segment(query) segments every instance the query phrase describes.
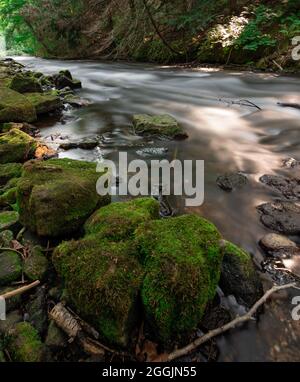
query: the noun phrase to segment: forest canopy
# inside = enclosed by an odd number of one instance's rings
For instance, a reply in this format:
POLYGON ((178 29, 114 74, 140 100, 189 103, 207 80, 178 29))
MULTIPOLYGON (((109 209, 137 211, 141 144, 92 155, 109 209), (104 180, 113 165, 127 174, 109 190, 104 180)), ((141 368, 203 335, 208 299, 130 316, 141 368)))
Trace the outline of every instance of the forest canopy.
POLYGON ((104 57, 112 59, 121 59, 158 62, 168 62, 191 61, 225 63, 229 61, 239 63, 265 63, 261 60, 286 60, 291 48, 290 42, 293 37, 300 33, 300 5, 298 0, 264 0, 260 1, 236 0, 65 0, 0 0, 0 27, 5 37, 8 51, 40 55, 47 57, 80 58, 95 58, 104 57))

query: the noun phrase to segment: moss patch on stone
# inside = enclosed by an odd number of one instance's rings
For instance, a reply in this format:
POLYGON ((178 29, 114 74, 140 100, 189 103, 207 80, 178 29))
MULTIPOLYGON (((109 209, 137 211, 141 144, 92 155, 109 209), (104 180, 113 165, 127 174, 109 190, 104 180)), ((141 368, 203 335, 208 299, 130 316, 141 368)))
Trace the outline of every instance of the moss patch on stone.
POLYGON ((0 164, 0 186, 2 186, 6 184, 11 179, 20 177, 22 172, 22 164, 18 163, 9 163, 5 164, 0 164))
POLYGON ((35 108, 37 114, 43 114, 51 112, 61 107, 61 102, 59 97, 51 93, 26 93, 25 95, 27 99, 35 108))
POLYGON ((17 129, 13 129, 5 134, 0 136, 0 163, 4 164, 7 163, 24 162, 29 159, 33 157, 34 154, 37 147, 37 144, 35 140, 27 134, 17 129))
POLYGON ((49 263, 46 257, 39 246, 36 246, 31 249, 29 256, 26 259, 24 263, 24 268, 23 268, 25 276, 31 281, 39 280, 41 281, 44 279, 47 272, 48 271, 49 263))
POLYGON ((121 242, 117 243, 103 239, 100 235, 90 235, 81 240, 66 242, 57 247, 53 256, 53 262, 57 271, 65 280, 68 295, 77 312, 93 324, 107 342, 121 346, 125 346, 128 342, 130 332, 136 324, 138 319, 137 308, 139 291, 142 280, 143 271, 135 256, 135 249, 131 242, 121 242))
POLYGON ((22 270, 22 263, 20 258, 18 254, 14 252, 10 251, 7 251, 0 253, 0 285, 8 285, 8 284, 21 278, 22 270))
POLYGON ((261 282, 253 264, 251 256, 247 252, 235 245, 227 241, 224 251, 224 258, 222 266, 222 272, 220 281, 220 285, 224 293, 227 295, 233 294, 241 304, 245 304, 250 307, 262 296, 263 290, 261 282))
POLYGON ((6 87, 0 87, 0 122, 34 122, 37 118, 35 109, 33 105, 29 102, 25 96, 6 87))
POLYGON ((176 119, 169 115, 162 115, 152 116, 144 114, 133 115, 133 123, 134 129, 136 134, 141 135, 160 135, 165 136, 171 138, 186 138, 187 134, 186 133, 176 120, 176 119))
POLYGON ((219 281, 222 258, 222 250, 220 246, 221 236, 214 225, 202 218, 195 215, 187 215, 176 218, 172 218, 148 222, 138 228, 135 235, 144 264, 145 276, 142 288, 142 298, 148 322, 153 328, 153 333, 157 334, 160 339, 165 342, 171 339, 191 332, 200 321, 208 302, 213 299, 219 281))
POLYGON ((3 211, 5 212, 0 212, 0 232, 4 230, 11 229, 17 224, 19 220, 19 216, 18 212, 14 211, 3 211))
POLYGON ((151 198, 139 198, 128 202, 123 202, 113 203, 105 207, 101 208, 90 217, 85 224, 85 232, 88 234, 96 233, 105 237, 116 241, 124 239, 127 239, 132 236, 135 230, 140 224, 150 220, 157 219, 159 218, 159 203, 155 200, 151 198))
POLYGON ((96 164, 87 162, 68 159, 52 159, 44 162, 38 161, 30 161, 25 164, 22 177, 18 183, 17 198, 20 215, 20 222, 27 228, 41 236, 57 237, 74 232, 81 228, 85 221, 97 208, 110 202, 110 197, 107 196, 103 197, 98 195, 96 191, 96 183, 98 179, 103 173, 96 173, 96 164))
POLYGON ((43 356, 44 346, 42 343, 37 331, 36 331, 32 325, 26 322, 16 324, 14 328, 11 333, 11 337, 8 344, 8 348, 9 352, 15 362, 41 362, 43 356))
POLYGON ((22 74, 20 73, 15 75, 12 79, 10 84, 10 88, 15 91, 20 93, 35 92, 42 92, 42 88, 39 82, 34 76, 27 74, 22 74))

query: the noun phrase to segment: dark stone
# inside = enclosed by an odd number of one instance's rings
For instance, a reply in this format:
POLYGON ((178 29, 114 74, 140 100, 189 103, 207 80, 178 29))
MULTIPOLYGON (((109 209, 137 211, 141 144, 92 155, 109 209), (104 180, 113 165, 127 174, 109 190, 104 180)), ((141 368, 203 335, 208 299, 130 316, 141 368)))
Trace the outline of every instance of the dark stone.
POLYGON ((22 265, 21 260, 18 254, 12 251, 7 251, 0 253, 0 285, 7 285, 14 281, 15 281, 21 278, 22 270, 22 265))
POLYGON ((227 174, 219 176, 216 181, 218 186, 222 189, 226 191, 232 191, 235 189, 240 188, 246 185, 248 182, 247 176, 241 173, 234 173, 232 174, 227 174))
POLYGON ((261 222, 267 227, 275 231, 287 234, 296 235, 300 233, 300 207, 297 203, 276 201, 271 203, 266 203, 259 206, 258 209, 261 215, 261 222))
POLYGON ((274 191, 278 193, 288 199, 296 200, 300 198, 300 179, 283 177, 284 176, 270 175, 265 175, 260 178, 261 182, 272 189, 274 191))
POLYGON ((48 318, 47 320, 46 299, 46 291, 45 287, 40 287, 34 295, 32 296, 30 301, 26 305, 26 309, 28 316, 28 320, 30 323, 39 333, 41 336, 47 329, 47 324, 48 318))
POLYGON ((293 158, 287 158, 282 161, 282 166, 288 168, 294 168, 300 165, 300 161, 297 160, 293 158))

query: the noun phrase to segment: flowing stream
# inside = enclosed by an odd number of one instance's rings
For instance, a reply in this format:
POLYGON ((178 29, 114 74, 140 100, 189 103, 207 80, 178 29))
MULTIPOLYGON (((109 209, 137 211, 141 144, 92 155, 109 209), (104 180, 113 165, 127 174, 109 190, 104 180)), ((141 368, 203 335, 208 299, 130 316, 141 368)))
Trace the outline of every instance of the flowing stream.
MULTIPOLYGON (((69 69, 75 77, 82 81, 83 87, 79 94, 92 103, 84 108, 67 110, 62 121, 47 117, 40 125, 42 137, 49 141, 49 136, 71 140, 102 135, 102 144, 94 150, 77 149, 60 152, 60 157, 90 160, 96 160, 102 157, 116 160, 119 151, 128 151, 129 158, 146 159, 196 159, 205 161, 205 203, 200 207, 186 208, 182 198, 177 197, 170 201, 179 213, 197 213, 213 221, 225 237, 252 253, 258 267, 265 258, 257 243, 268 231, 260 222, 256 206, 272 200, 274 194, 259 182, 260 175, 292 173, 298 170, 282 169, 282 160, 291 157, 300 160, 300 110, 278 106, 278 102, 300 103, 300 77, 232 71, 204 70, 187 70, 147 65, 103 62, 46 60, 28 57, 15 58, 33 69, 48 73, 53 73, 63 69, 69 69), (189 137, 186 141, 149 141, 134 135, 131 126, 132 115, 137 113, 160 114, 172 114, 187 130, 189 137), (247 186, 231 193, 223 192, 216 184, 217 175, 238 171, 246 173, 250 180, 247 186), (245 99, 259 106, 262 110, 249 106, 234 105, 229 102, 245 99), (150 147, 162 148, 149 157, 143 150, 150 147)), ((292 300, 293 292, 289 292, 282 299, 274 298, 261 315, 259 320, 237 329, 218 339, 220 351, 219 361, 247 361, 300 360, 300 322, 291 320, 292 300)), ((300 276, 300 259, 296 258, 288 264, 291 270, 300 276)), ((296 241, 300 242, 300 237, 292 237, 296 241)))

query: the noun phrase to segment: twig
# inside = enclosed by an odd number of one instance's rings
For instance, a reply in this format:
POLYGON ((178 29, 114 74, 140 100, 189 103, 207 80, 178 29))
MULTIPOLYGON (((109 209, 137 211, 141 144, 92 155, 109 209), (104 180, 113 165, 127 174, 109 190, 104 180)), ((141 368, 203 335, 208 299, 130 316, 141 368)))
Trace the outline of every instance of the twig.
POLYGON ((40 283, 40 281, 38 280, 30 284, 20 288, 14 290, 3 294, 0 297, 5 298, 3 299, 8 299, 18 295, 22 294, 39 285, 40 283))
POLYGON ((278 64, 275 60, 272 60, 272 61, 279 69, 279 70, 283 71, 284 70, 282 66, 278 64))
POLYGON ((292 283, 279 286, 274 286, 266 292, 262 298, 256 302, 252 308, 244 315, 236 318, 230 322, 225 325, 210 331, 204 335, 198 338, 194 341, 188 345, 180 349, 178 349, 169 354, 163 355, 158 357, 154 362, 169 362, 178 358, 186 355, 196 350, 197 348, 211 339, 229 330, 234 328, 238 325, 246 322, 252 320, 254 315, 260 306, 264 304, 272 294, 281 290, 292 288, 297 288, 296 283, 292 283))
POLYGON ((24 256, 24 254, 17 250, 12 248, 4 247, 0 247, 0 250, 3 251, 10 251, 14 252, 18 254, 23 258, 24 256))

